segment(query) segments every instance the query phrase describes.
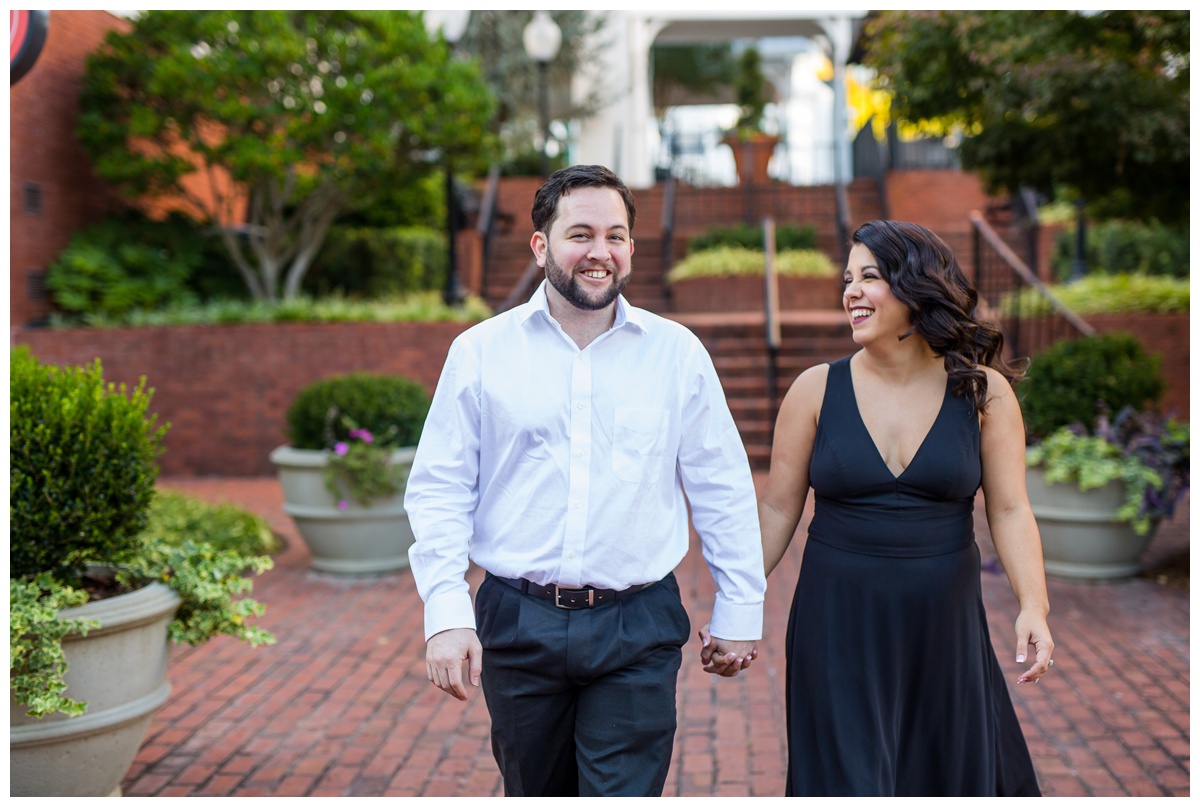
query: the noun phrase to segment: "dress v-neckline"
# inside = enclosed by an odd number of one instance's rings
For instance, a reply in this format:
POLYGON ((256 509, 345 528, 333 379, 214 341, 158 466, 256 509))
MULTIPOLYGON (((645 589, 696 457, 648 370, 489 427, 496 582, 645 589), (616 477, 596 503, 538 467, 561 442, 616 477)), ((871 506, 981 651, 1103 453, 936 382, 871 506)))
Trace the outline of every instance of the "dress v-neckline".
POLYGON ((853 402, 858 422, 873 448, 876 457, 893 482, 898 482, 916 462, 946 409, 946 401, 949 396, 950 380, 947 376, 946 384, 937 414, 923 437, 921 442, 907 464, 899 474, 895 474, 884 458, 862 415, 853 381, 853 371, 851 363, 847 361, 846 367, 847 379, 850 389, 850 397, 853 402))

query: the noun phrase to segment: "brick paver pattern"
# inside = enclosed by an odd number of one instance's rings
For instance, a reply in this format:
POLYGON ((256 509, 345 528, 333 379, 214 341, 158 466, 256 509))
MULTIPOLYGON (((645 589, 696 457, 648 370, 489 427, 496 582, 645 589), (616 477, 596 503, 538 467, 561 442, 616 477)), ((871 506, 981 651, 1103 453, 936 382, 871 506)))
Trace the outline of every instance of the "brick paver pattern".
MULTIPOLYGON (((480 690, 462 705, 426 681, 421 603, 410 574, 349 580, 312 572, 303 543, 282 508, 282 493, 274 478, 170 478, 160 485, 217 501, 232 501, 264 515, 288 543, 272 570, 254 580, 254 597, 268 606, 259 623, 277 635, 278 644, 254 649, 223 636, 198 648, 174 647, 169 670, 173 693, 156 717, 122 788, 127 796, 499 796, 503 792, 489 742, 489 719, 480 690)), ((1043 791, 1048 796, 1189 796, 1189 593, 1145 575, 1113 583, 1049 580, 1056 665, 1040 684, 1018 686, 1012 632, 1017 606, 990 543, 981 510, 976 510, 977 535, 984 560, 983 589, 994 646, 1004 668, 1043 791)), ((794 546, 770 579, 760 656, 748 672, 730 680, 703 673, 694 632, 710 615, 714 586, 696 545, 676 572, 693 624, 693 637, 685 648, 678 697, 678 729, 666 796, 782 796, 787 761, 784 716, 784 635, 800 558, 794 546)), ((1187 549, 1190 507, 1185 503, 1175 521, 1166 523, 1155 537, 1146 563, 1187 549)), ((937 636, 922 651, 936 663, 937 636)), ((482 573, 473 567, 469 577, 473 591, 482 573)))

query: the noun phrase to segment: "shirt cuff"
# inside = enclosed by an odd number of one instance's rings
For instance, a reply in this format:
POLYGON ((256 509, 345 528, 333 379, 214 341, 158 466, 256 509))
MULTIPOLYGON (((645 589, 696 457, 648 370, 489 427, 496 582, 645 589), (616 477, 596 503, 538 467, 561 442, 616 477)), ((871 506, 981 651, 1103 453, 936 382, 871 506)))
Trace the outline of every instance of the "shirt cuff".
POLYGON ((452 592, 432 597, 425 605, 424 614, 425 636, 426 642, 434 635, 445 630, 459 628, 476 629, 476 623, 474 609, 469 592, 452 592))
POLYGON ((756 641, 762 638, 763 614, 763 603, 745 604, 736 604, 723 599, 719 593, 714 604, 710 626, 710 635, 730 641, 756 641))

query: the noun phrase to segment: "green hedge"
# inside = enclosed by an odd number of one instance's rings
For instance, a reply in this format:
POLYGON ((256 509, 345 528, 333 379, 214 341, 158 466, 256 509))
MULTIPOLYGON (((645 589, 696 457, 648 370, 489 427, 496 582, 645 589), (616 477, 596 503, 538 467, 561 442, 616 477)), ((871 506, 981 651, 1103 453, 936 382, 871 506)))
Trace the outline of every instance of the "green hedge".
POLYGON ((304 291, 316 297, 337 294, 375 298, 444 288, 448 258, 445 233, 422 227, 353 227, 335 226, 330 229, 302 284, 304 291))
MULTIPOLYGON (((1190 238, 1188 233, 1164 227, 1131 222, 1107 221, 1088 226, 1086 233, 1087 274, 1147 274, 1186 278, 1189 274, 1190 238)), ((1076 250, 1076 235, 1073 229, 1058 233, 1051 265, 1056 276, 1065 279, 1073 273, 1076 250)))
MULTIPOLYGON (((763 230, 761 226, 746 224, 722 225, 710 227, 701 235, 690 239, 688 249, 689 254, 699 251, 732 246, 761 251, 763 247, 763 230)), ((806 250, 815 249, 817 242, 816 230, 814 225, 794 225, 780 224, 775 227, 776 250, 780 252, 787 250, 806 250)))
MULTIPOLYGON (((673 283, 699 277, 725 277, 755 275, 761 276, 764 272, 765 256, 764 252, 740 247, 718 247, 690 254, 672 268, 668 274, 668 281, 673 283)), ((836 268, 825 254, 816 250, 787 250, 776 253, 775 269, 779 276, 831 277, 836 275, 836 268)))
MULTIPOLYGON (((1144 275, 1089 275, 1076 281, 1049 286, 1051 293, 1070 310, 1079 315, 1135 313, 1187 313, 1190 309, 1190 283, 1187 279, 1144 275)), ((1042 295, 1033 289, 1024 289, 1019 296, 1019 310, 1022 316, 1035 316, 1049 313, 1050 305, 1042 295)), ((1001 310, 1010 316, 1016 309, 1018 299, 1009 294, 1001 302, 1001 310)))

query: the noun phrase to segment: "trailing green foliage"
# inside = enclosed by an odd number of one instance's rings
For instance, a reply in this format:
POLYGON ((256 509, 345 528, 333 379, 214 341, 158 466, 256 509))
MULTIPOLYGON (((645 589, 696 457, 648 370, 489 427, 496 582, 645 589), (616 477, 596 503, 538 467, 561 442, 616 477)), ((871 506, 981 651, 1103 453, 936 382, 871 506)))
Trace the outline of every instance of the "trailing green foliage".
MULTIPOLYGON (((746 224, 715 225, 707 229, 704 233, 689 240, 688 250, 689 254, 724 246, 739 246, 748 249, 762 251, 764 238, 762 226, 746 224)), ((788 250, 815 250, 817 243, 816 227, 810 224, 800 225, 778 224, 775 229, 776 250, 780 252, 788 250)))
POLYGON ((133 390, 104 383, 100 360, 84 367, 59 367, 41 364, 26 347, 17 347, 10 357, 10 576, 32 577, 45 571, 64 582, 74 578, 89 564, 121 563, 137 553, 158 473, 157 460, 166 426, 155 428, 155 416, 146 417, 152 391, 146 389, 144 377, 133 390))
POLYGON ((365 429, 371 433, 375 445, 379 447, 416 446, 430 406, 430 396, 420 383, 399 375, 382 375, 358 372, 330 377, 313 383, 301 389, 292 402, 286 415, 289 441, 294 448, 311 450, 332 449, 337 443, 351 441, 351 430, 365 429))
MULTIPOLYGON (((671 269, 667 277, 669 282, 673 283, 701 277, 725 277, 763 275, 765 265, 765 254, 761 251, 732 246, 714 248, 690 254, 671 269)), ((815 250, 795 249, 776 253, 775 272, 780 276, 833 277, 836 273, 836 269, 825 253, 815 250)))
POLYGON ((1138 411, 1161 400, 1165 387, 1159 371, 1161 359, 1158 355, 1146 355, 1139 341, 1129 333, 1114 332, 1088 337, 1059 341, 1032 359, 1021 404, 1028 436, 1034 440, 1045 437, 1061 427, 1076 424, 1090 430, 1099 415, 1118 412, 1129 406, 1138 411))
POLYGON ((448 254, 445 233, 423 227, 349 227, 333 226, 330 231, 305 281, 304 288, 314 297, 337 295, 385 298, 425 291, 439 291, 444 287, 448 254))
POLYGON ((1101 418, 1093 435, 1078 427, 1062 427, 1027 450, 1027 466, 1041 466, 1049 483, 1073 483, 1083 490, 1102 487, 1115 480, 1124 483, 1127 497, 1116 513, 1117 519, 1129 523, 1138 534, 1145 535, 1160 519, 1173 515, 1175 505, 1190 485, 1190 426, 1186 423, 1161 420, 1152 414, 1125 409, 1111 424, 1105 416, 1101 418))
MULTIPOLYGON (((1122 274, 1159 275, 1186 279, 1189 275, 1190 238, 1188 232, 1158 225, 1126 221, 1104 221, 1087 227, 1085 239, 1087 274, 1118 275, 1122 274)), ((1051 264, 1055 275, 1061 279, 1069 278, 1074 268, 1076 253, 1076 234, 1072 231, 1064 231, 1057 234, 1051 264)))
POLYGON ((143 535, 145 542, 179 547, 187 541, 207 544, 217 550, 232 550, 245 557, 271 555, 282 549, 282 544, 270 529, 264 518, 231 503, 212 503, 175 491, 159 489, 150 505, 147 525, 143 535))
POLYGON ((480 298, 470 296, 462 306, 447 306, 438 292, 424 292, 369 301, 332 296, 319 299, 304 297, 274 302, 239 300, 220 300, 198 306, 174 307, 152 312, 135 311, 119 318, 90 315, 77 322, 54 316, 50 322, 52 327, 67 328, 81 324, 91 327, 155 327, 185 325, 213 325, 280 322, 429 322, 448 321, 473 322, 488 318, 492 312, 480 298))
MULTIPOLYGON (((1088 275, 1076 281, 1050 286, 1049 291, 1064 305, 1073 312, 1081 316, 1105 314, 1150 313, 1184 313, 1190 311, 1190 284, 1188 280, 1159 276, 1133 275, 1088 275)), ((1025 288, 1016 296, 1009 294, 1002 299, 1000 308, 1004 314, 1010 316, 1019 311, 1022 318, 1049 314, 1052 306, 1037 290, 1025 288)))
POLYGON ((249 557, 233 549, 218 549, 204 542, 186 539, 177 545, 148 542, 139 556, 121 568, 116 579, 131 587, 144 580, 161 580, 181 596, 182 601, 167 632, 173 641, 196 646, 218 635, 227 635, 255 646, 275 643, 274 636, 259 626, 247 624, 247 618, 263 614, 265 606, 251 599, 237 596, 252 590, 252 581, 243 575, 247 572, 260 573, 274 567, 270 557, 249 557))
POLYGON ((61 585, 47 572, 32 579, 10 578, 10 691, 17 701, 30 706, 29 715, 40 716, 59 711, 72 716, 83 714, 88 704, 69 698, 64 694, 67 687, 63 677, 67 667, 62 647, 62 639, 69 634, 86 635, 89 630, 100 626, 97 620, 62 619, 59 615, 60 609, 83 604, 88 600, 88 592, 61 585))

